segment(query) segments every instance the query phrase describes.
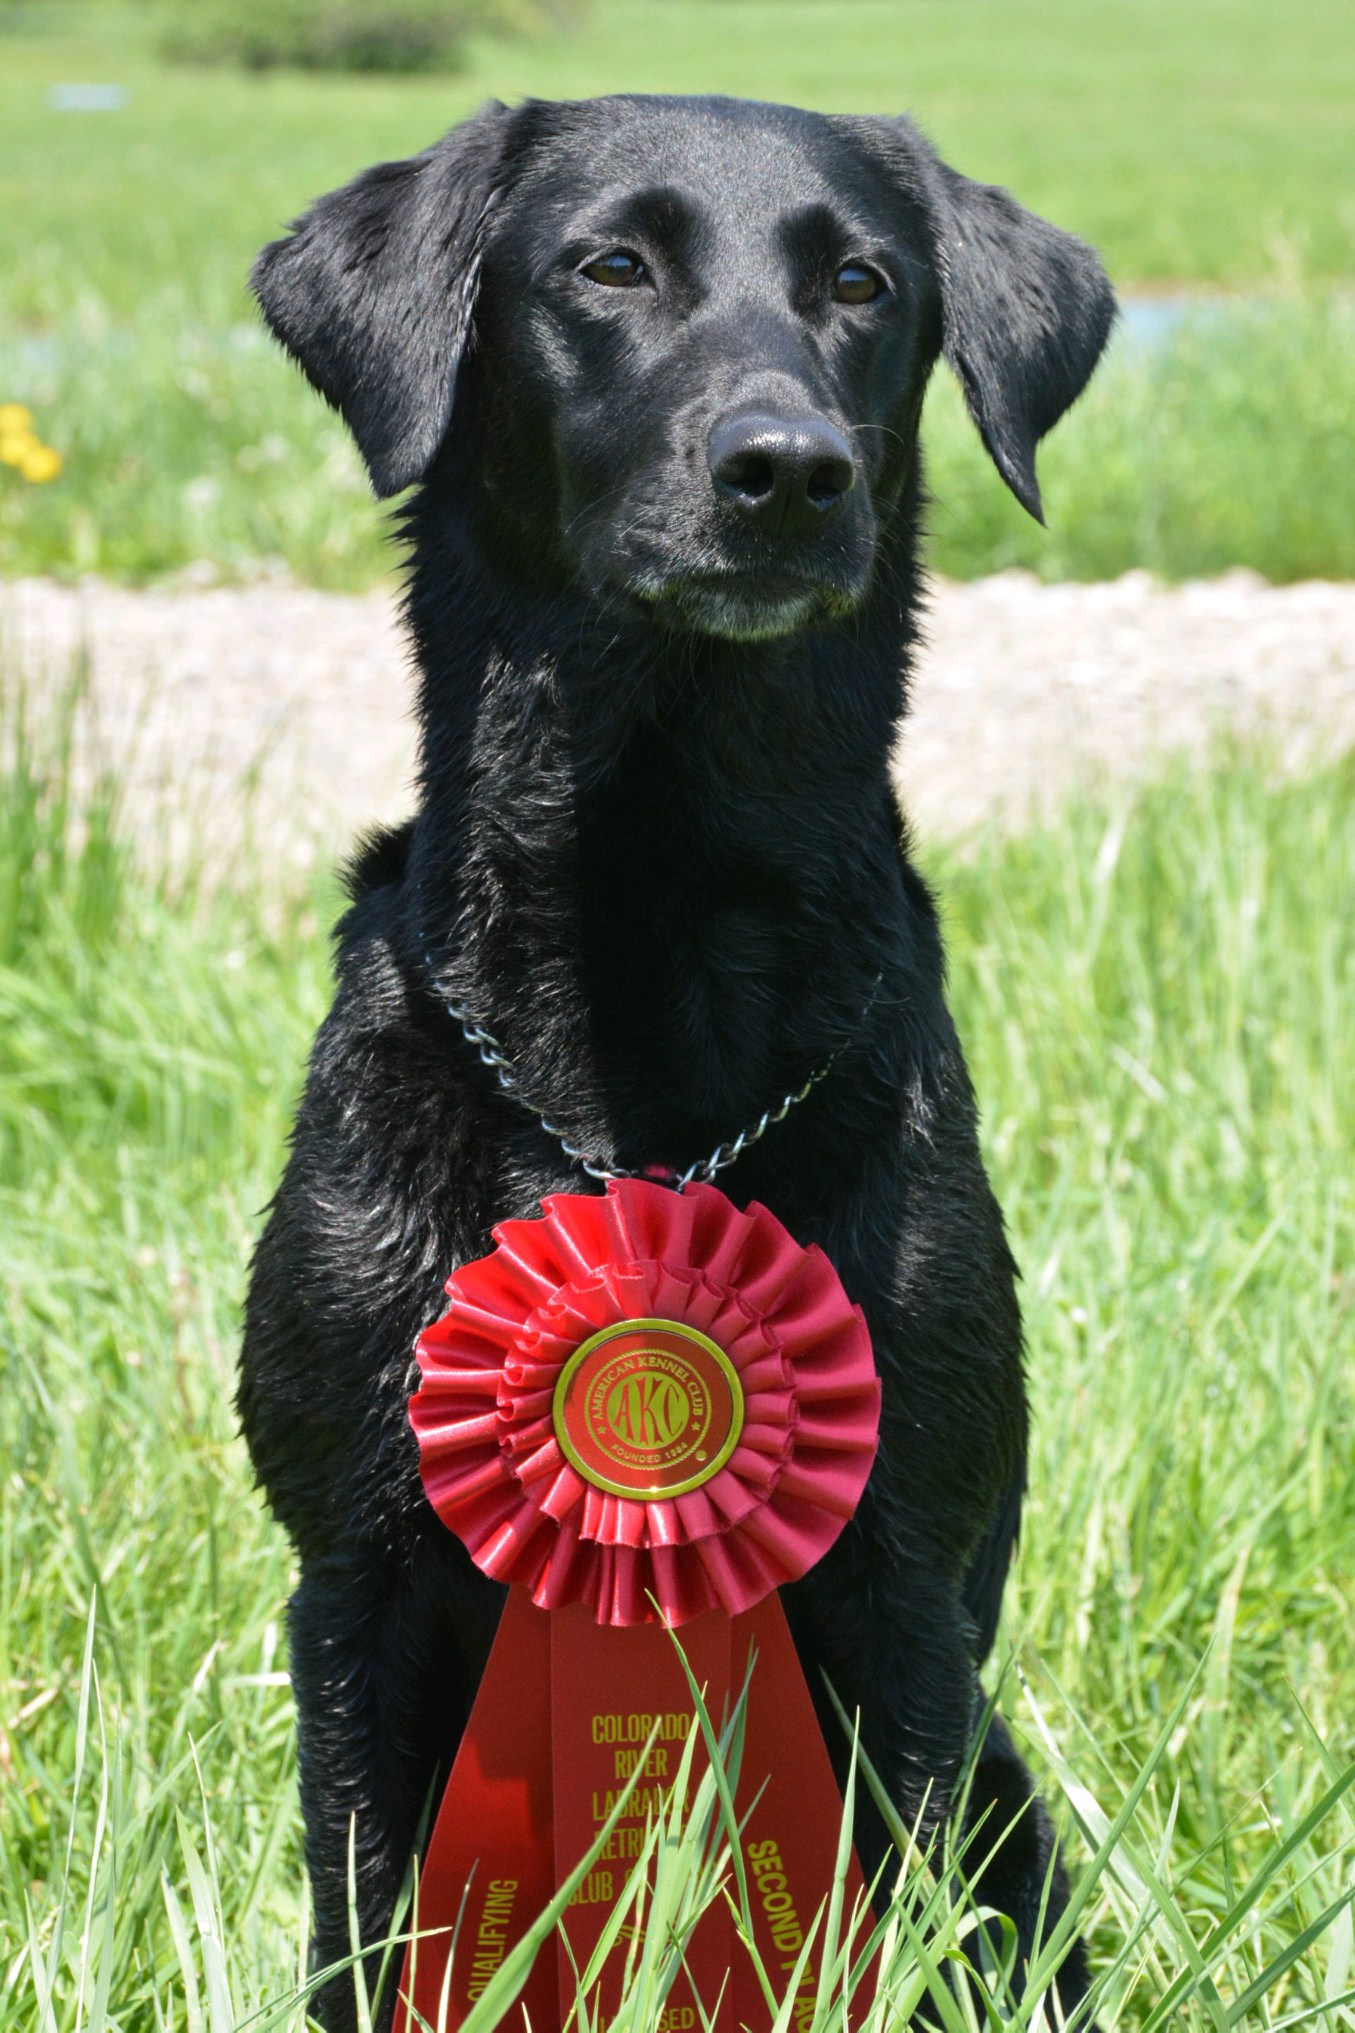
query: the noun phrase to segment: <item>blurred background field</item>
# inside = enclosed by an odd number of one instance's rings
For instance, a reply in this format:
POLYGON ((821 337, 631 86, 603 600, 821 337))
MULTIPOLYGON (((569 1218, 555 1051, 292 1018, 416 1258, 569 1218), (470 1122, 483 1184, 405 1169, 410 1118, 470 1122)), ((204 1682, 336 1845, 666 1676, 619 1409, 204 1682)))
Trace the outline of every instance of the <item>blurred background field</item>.
POLYGON ((1171 579, 1246 565, 1275 580, 1347 575, 1355 564, 1355 492, 1348 483, 1355 396, 1355 39, 1347 0, 1096 0, 594 0, 586 10, 517 6, 517 36, 471 34, 452 73, 370 76, 168 63, 161 52, 166 27, 212 13, 96 0, 12 7, 0 21, 0 398, 26 403, 66 462, 60 479, 37 495, 0 473, 0 570, 160 579, 197 563, 229 579, 283 573, 323 587, 367 586, 391 566, 359 466, 336 422, 266 344, 243 289, 252 254, 312 197, 374 160, 423 146, 486 96, 711 88, 840 109, 912 112, 949 158, 1096 242, 1128 304, 1112 360, 1043 454, 1050 534, 1033 527, 995 484, 949 380, 939 375, 928 414, 936 563, 958 577, 1022 563, 1049 577, 1095 578, 1140 565, 1171 579), (106 113, 54 111, 52 88, 85 79, 120 85, 126 103, 106 113))
MULTIPOLYGON (((231 1410, 240 1295, 313 1029, 326 1005, 335 886, 287 851, 314 815, 303 777, 261 829, 211 826, 304 691, 334 780, 360 784, 403 698, 387 600, 395 561, 342 428, 263 338, 242 285, 254 250, 314 195, 378 158, 419 148, 488 94, 715 89, 856 110, 912 110, 945 153, 1100 245, 1128 307, 1110 362, 1042 454, 1048 533, 1009 502, 942 376, 928 405, 934 561, 957 578, 1022 564, 1052 582, 1147 569, 1170 581, 1247 566, 1275 582, 1355 576, 1355 16, 1343 0, 523 0, 492 35, 484 2, 442 68, 369 74, 200 61, 222 22, 291 35, 304 0, 0 0, 0 407, 0 574, 100 575, 134 588, 27 589, 51 625, 31 655, 0 582, 0 2024, 19 2033, 231 2033, 248 2024, 301 2027, 305 1929, 284 1627, 289 1555, 253 1491, 231 1410), (110 111, 60 111, 60 87, 116 86, 110 111), (145 773, 126 745, 142 716, 169 758, 145 773), (110 741, 109 643, 130 682, 110 741), (378 589, 370 602, 326 600, 308 589, 378 589), (237 715, 214 758, 211 710, 237 715)), ((1355 2029, 1355 919, 1350 586, 1271 590, 1235 576, 1212 588, 973 586, 937 604, 909 764, 950 935, 954 1004, 982 1100, 987 1154, 1023 1266, 1035 1420, 1032 1509, 1003 1632, 1016 1664, 1004 1697, 1071 1834, 1078 1873, 1133 1787, 1142 1793, 1085 1889, 1108 2029, 1355 2029), (1310 699, 1328 741, 1288 739, 1310 699)), ((1036 2033, 1040 2007, 1006 2002, 994 2022, 1036 2033)))

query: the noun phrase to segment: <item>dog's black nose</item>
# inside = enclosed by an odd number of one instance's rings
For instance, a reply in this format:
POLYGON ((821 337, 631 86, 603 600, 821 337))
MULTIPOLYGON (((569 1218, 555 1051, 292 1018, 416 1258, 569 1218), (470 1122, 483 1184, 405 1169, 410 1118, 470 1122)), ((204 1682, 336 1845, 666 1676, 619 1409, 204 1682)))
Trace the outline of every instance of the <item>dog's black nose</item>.
POLYGON ((751 409, 717 421, 708 439, 708 464, 716 491, 752 522, 774 535, 808 535, 820 529, 840 511, 856 479, 851 447, 841 432, 820 416, 789 417, 751 409))

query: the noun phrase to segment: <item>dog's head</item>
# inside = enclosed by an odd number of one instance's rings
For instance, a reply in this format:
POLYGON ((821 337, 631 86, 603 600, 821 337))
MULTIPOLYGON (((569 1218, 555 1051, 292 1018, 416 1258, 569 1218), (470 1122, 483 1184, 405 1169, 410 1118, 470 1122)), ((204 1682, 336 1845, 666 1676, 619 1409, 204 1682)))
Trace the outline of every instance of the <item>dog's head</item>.
POLYGON ((457 446, 473 448, 465 504, 522 563, 563 570, 591 596, 673 626, 744 639, 780 635, 858 604, 869 583, 881 525, 911 479, 920 402, 934 361, 944 352, 1000 475, 1032 515, 1040 515, 1035 447, 1085 385, 1111 327, 1113 295, 1093 251, 994 190, 950 171, 906 120, 831 117, 736 101, 625 97, 487 108, 421 156, 377 168, 323 199, 258 261, 254 287, 272 329, 350 426, 381 496, 422 479, 457 446))

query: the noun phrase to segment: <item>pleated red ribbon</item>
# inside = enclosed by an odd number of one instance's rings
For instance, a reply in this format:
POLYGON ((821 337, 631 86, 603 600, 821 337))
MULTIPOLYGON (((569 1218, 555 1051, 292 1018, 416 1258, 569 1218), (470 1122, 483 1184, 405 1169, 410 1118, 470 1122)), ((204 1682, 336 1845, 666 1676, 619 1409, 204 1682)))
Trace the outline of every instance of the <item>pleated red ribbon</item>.
MULTIPOLYGON (((554 1196, 537 1219, 497 1227, 495 1250, 448 1280, 449 1310, 418 1341, 421 1385, 410 1407, 428 1499, 486 1573, 514 1585, 440 1810, 421 1881, 415 1949, 405 1961, 397 2033, 413 2027, 408 2001, 430 2026, 454 2033, 509 1950, 587 1851, 630 1775, 656 1715, 664 1724, 624 1815, 566 1913, 558 1955, 540 1952, 523 1999, 533 2033, 553 2033, 573 2003, 574 1968, 587 1962, 679 1756, 692 1713, 686 1680, 667 1627, 675 1627, 714 1717, 738 1695, 754 1647, 739 1807, 756 1801, 742 1836, 760 1947, 772 1973, 792 1970, 803 1934, 831 1882, 842 1804, 775 1589, 821 1559, 856 1508, 875 1454, 880 1397, 865 1323, 822 1251, 802 1248, 763 1206, 738 1211, 717 1188, 612 1181, 604 1196, 554 1196)), ((731 1922, 721 1905, 704 1917, 657 2033, 697 2033, 703 2013, 722 2026, 755 2025, 764 2010, 747 1957, 734 1958, 731 1922)), ((603 2006, 616 2005, 625 1943, 604 1972, 603 2006)))

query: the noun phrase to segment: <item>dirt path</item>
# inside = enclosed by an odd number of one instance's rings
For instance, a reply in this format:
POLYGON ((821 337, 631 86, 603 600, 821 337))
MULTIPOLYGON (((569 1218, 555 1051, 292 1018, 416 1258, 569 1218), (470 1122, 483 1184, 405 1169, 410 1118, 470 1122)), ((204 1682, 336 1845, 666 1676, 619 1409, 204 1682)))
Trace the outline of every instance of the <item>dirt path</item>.
MULTIPOLYGON (((898 770, 903 799, 923 835, 960 835, 993 814, 1013 820, 1097 774, 1140 772, 1167 750, 1201 751, 1217 729, 1268 735, 1286 767, 1355 744, 1355 583, 1271 587, 1245 574, 1163 590, 1138 573, 1108 584, 1043 586, 1023 573, 936 588, 898 770)), ((175 592, 22 581, 0 585, 0 644, 18 650, 30 689, 56 687, 82 645, 87 649, 102 741, 126 765, 133 811, 205 834, 214 856, 236 857, 251 837, 266 857, 303 865, 338 848, 358 827, 409 809, 412 746, 404 649, 386 596, 346 597, 281 587, 175 592)))

